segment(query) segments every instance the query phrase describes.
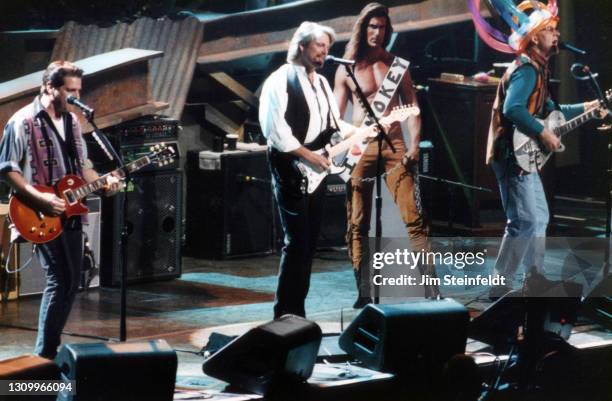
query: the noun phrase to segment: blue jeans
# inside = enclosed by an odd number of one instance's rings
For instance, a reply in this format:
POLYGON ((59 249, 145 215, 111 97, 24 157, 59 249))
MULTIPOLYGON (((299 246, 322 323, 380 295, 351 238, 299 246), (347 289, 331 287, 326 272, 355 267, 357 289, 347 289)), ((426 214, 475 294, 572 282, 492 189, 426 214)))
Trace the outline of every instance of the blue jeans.
POLYGON ((503 207, 507 220, 504 234, 495 265, 495 271, 506 278, 506 283, 510 286, 518 268, 522 263, 526 266, 527 272, 543 273, 543 267, 547 226, 549 221, 549 211, 545 194, 539 173, 521 174, 521 170, 512 160, 507 162, 493 162, 493 167, 498 183, 503 207))
POLYGON ((36 252, 41 265, 46 273, 46 286, 41 301, 38 326, 38 332, 35 349, 35 353, 40 356, 51 359, 57 355, 57 349, 61 342, 61 334, 69 316, 75 296, 78 290, 80 281, 83 255, 83 238, 80 217, 69 219, 64 225, 64 231, 57 239, 45 244, 37 245, 36 252))

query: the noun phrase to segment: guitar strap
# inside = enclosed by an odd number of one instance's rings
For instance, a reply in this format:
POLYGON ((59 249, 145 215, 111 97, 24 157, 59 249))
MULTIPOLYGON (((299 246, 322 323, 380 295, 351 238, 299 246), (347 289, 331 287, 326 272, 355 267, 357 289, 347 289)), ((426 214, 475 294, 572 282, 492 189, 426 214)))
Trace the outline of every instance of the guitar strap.
MULTIPOLYGON (((377 118, 382 117, 386 111, 400 84, 409 66, 410 62, 399 57, 395 57, 386 75, 371 104, 373 111, 377 118)), ((339 175, 345 182, 349 181, 353 170, 361 158, 369 142, 369 137, 368 139, 355 145, 348 153, 343 164, 345 168, 339 175)), ((362 123, 362 126, 368 126, 374 123, 368 115, 362 123)))
POLYGON ((330 128, 331 126, 331 121, 333 120, 335 127, 335 128, 338 132, 339 128, 339 125, 331 109, 331 104, 324 84, 322 80, 320 78, 319 80, 320 86, 328 105, 328 109, 327 118, 326 128, 330 128))
POLYGON ((48 176, 48 180, 47 185, 51 186, 53 181, 53 163, 54 159, 52 157, 52 144, 45 126, 41 120, 40 122, 40 126, 43 137, 46 145, 47 151, 47 158, 48 176))
MULTIPOLYGON (((42 112, 41 115, 53 132, 63 151, 57 156, 61 156, 64 164, 65 169, 67 174, 73 174, 77 173, 78 159, 74 137, 72 130, 72 117, 70 113, 63 113, 62 118, 62 122, 64 125, 65 140, 61 137, 50 117, 46 112, 42 112)), ((40 124, 46 141, 49 141, 48 133, 43 124, 40 124)))

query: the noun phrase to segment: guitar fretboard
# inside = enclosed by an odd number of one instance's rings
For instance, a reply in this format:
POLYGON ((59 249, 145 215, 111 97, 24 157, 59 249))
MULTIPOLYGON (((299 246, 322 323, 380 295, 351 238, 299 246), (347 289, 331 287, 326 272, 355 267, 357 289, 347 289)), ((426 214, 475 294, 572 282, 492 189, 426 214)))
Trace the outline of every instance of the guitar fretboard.
MULTIPOLYGON (((78 200, 79 200, 84 198, 90 194, 103 188, 106 184, 106 179, 108 175, 106 175, 90 183, 84 185, 78 188, 71 190, 78 200)), ((108 174, 113 174, 122 178, 126 176, 126 172, 130 173, 136 171, 145 166, 151 163, 149 156, 145 156, 129 163, 122 168, 117 169, 108 174)))
POLYGON ((594 108, 580 115, 560 126, 554 129, 555 134, 560 137, 566 134, 582 125, 590 120, 595 117, 598 109, 594 108))

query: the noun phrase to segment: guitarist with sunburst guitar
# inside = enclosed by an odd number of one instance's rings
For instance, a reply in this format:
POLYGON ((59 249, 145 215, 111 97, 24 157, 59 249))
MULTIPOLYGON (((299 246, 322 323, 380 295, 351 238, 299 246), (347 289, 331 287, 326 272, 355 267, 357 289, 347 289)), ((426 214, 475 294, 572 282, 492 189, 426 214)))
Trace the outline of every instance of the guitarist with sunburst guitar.
POLYGON ((87 157, 87 152, 77 117, 67 110, 67 97, 71 95, 79 99, 83 71, 73 63, 65 61, 53 61, 46 69, 43 74, 40 94, 29 104, 14 114, 5 126, 0 145, 0 172, 2 179, 12 186, 14 199, 31 209, 34 216, 38 216, 41 222, 33 230, 21 228, 21 233, 13 226, 12 239, 16 239, 20 234, 29 234, 37 239, 36 254, 46 274, 46 286, 41 301, 35 353, 49 359, 54 358, 61 341, 61 333, 66 323, 80 282, 83 251, 82 217, 78 214, 68 216, 66 211, 73 207, 74 199, 65 195, 70 186, 78 181, 82 183, 97 183, 97 188, 109 195, 118 191, 122 184, 120 177, 113 174, 99 177, 87 157), (43 221, 47 218, 57 218, 62 224, 52 227, 43 221), (64 179, 63 189, 58 189, 58 184, 64 179))

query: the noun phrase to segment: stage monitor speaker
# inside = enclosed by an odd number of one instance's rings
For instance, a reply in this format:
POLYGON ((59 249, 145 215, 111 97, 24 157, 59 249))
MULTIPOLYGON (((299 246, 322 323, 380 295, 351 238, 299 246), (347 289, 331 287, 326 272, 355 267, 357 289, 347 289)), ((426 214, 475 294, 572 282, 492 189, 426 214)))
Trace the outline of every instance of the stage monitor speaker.
POLYGON ((425 300, 396 304, 367 305, 340 336, 339 341, 340 347, 350 355, 363 363, 366 367, 377 370, 405 375, 415 379, 424 375, 441 374, 443 366, 454 354, 464 354, 467 337, 467 327, 469 320, 468 310, 461 304, 451 299, 442 300, 425 300))
POLYGON ((221 153, 190 151, 187 156, 187 211, 186 232, 187 252, 192 256, 222 259, 235 257, 266 254, 271 253, 273 236, 272 197, 269 168, 265 151, 237 151, 221 153))
POLYGON ((177 357, 176 353, 165 340, 152 340, 145 342, 110 343, 92 343, 70 344, 63 345, 55 359, 56 364, 60 367, 62 380, 76 380, 76 394, 60 399, 75 401, 131 401, 136 400, 159 401, 173 401, 177 367, 177 357))
MULTIPOLYGON (((128 283, 134 283, 177 278, 181 275, 181 260, 180 247, 182 220, 181 208, 182 204, 182 172, 174 170, 132 175, 127 194, 127 275, 128 283)), ((124 225, 122 205, 125 194, 121 192, 113 197, 104 199, 103 210, 105 217, 102 226, 102 238, 101 285, 106 286, 118 286, 120 281, 122 256, 120 250, 121 231, 124 225)))
MULTIPOLYGON (((19 296, 33 295, 42 294, 46 285, 46 275, 40 264, 37 256, 33 251, 33 244, 28 242, 21 242, 16 244, 18 248, 18 267, 21 266, 31 259, 29 265, 19 272, 19 296)), ((101 219, 101 199, 96 196, 88 197, 87 206, 89 208, 88 219, 88 224, 83 224, 83 231, 87 236, 92 251, 96 262, 96 266, 100 266, 101 219)), ((99 275, 95 274, 89 284, 89 288, 99 287, 99 275)), ((81 288, 87 280, 83 276, 81 288)), ((91 272, 87 272, 86 274, 91 274, 91 272)))
POLYGON ((479 315, 472 320, 469 325, 469 337, 492 346, 500 352, 507 352, 516 340, 518 327, 524 324, 525 320, 525 301, 520 290, 514 290, 499 298, 479 315))
POLYGON ((593 320, 605 326, 608 330, 612 330, 612 274, 607 273, 602 279, 588 295, 584 300, 582 310, 584 314, 593 320))
POLYGON ((526 326, 528 314, 538 317, 531 320, 531 329, 528 324, 525 330, 535 332, 547 332, 567 340, 575 323, 576 323, 582 290, 582 285, 575 282, 551 281, 540 276, 539 284, 545 286, 546 290, 541 288, 534 290, 534 286, 526 284, 523 289, 511 291, 496 301, 470 322, 469 329, 469 337, 490 345, 498 352, 508 352, 511 346, 516 343, 519 326, 526 326), (542 296, 525 297, 524 292, 528 293, 531 291, 542 296))
POLYGON ((209 358, 203 365, 203 370, 206 374, 247 390, 260 394, 266 394, 273 391, 279 386, 303 382, 311 376, 316 359, 322 336, 321 328, 315 323, 294 315, 285 315, 278 319, 254 328, 231 342, 209 358))

